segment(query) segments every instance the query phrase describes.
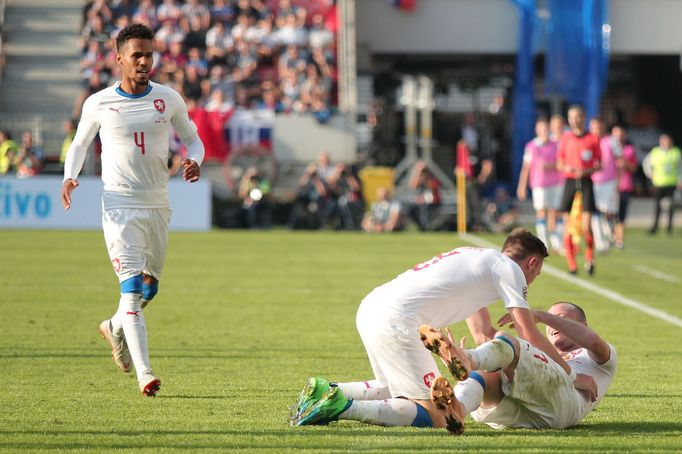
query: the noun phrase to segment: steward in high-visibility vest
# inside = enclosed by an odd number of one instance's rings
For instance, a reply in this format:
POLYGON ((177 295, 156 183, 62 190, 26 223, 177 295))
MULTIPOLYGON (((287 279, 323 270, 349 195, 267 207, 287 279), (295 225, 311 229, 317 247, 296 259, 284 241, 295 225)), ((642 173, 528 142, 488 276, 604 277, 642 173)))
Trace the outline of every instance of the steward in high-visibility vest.
POLYGON ((654 147, 650 153, 651 177, 653 185, 657 187, 675 186, 678 182, 679 175, 680 161, 682 153, 678 147, 671 147, 666 150, 659 147, 654 147))
MULTIPOLYGON (((645 174, 651 179, 654 188, 655 204, 655 210, 653 224, 650 230, 651 235, 657 232, 659 219, 661 212, 661 202, 664 198, 673 197, 676 189, 678 188, 682 189, 682 182, 679 177, 682 172, 681 150, 673 145, 671 137, 666 134, 662 134, 659 140, 659 146, 652 149, 650 153, 645 157, 642 164, 645 174)), ((668 211, 668 233, 672 233, 674 210, 675 212, 675 203, 671 201, 668 211)))

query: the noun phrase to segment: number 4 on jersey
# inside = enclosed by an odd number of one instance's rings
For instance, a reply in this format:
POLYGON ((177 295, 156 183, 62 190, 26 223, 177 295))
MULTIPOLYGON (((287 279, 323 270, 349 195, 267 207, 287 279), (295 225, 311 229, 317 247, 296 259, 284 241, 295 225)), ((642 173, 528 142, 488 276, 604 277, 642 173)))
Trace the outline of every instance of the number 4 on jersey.
POLYGON ((145 153, 144 132, 142 131, 140 132, 134 132, 134 142, 136 146, 140 148, 141 152, 142 155, 146 154, 145 153))

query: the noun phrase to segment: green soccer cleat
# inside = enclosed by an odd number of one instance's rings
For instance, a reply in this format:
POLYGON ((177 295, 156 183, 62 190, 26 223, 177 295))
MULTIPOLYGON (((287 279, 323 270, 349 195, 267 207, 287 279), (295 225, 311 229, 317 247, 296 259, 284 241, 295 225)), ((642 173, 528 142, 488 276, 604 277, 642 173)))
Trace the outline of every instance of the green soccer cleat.
POLYGON ((313 405, 326 393, 330 390, 330 385, 328 381, 323 378, 317 377, 309 377, 296 402, 290 408, 289 420, 293 421, 298 418, 304 412, 313 405))
POLYGON ((291 425, 299 426, 308 425, 325 425, 338 420, 339 415, 349 408, 352 403, 353 399, 348 399, 338 387, 331 387, 329 391, 322 396, 319 400, 300 414, 296 418, 291 420, 291 425))

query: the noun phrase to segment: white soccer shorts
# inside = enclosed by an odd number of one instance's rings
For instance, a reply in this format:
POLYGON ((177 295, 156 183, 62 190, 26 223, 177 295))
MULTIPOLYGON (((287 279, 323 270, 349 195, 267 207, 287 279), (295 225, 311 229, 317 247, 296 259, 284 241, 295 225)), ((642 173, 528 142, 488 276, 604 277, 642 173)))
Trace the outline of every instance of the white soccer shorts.
POLYGON ((356 324, 367 353, 376 380, 388 387, 391 397, 404 397, 414 400, 430 400, 430 385, 440 373, 431 352, 424 347, 418 332, 419 325, 417 321, 408 316, 385 309, 377 297, 363 300, 357 313, 356 324))
POLYGON ((619 194, 617 190, 617 180, 612 180, 604 183, 594 184, 594 190, 595 202, 598 210, 603 213, 612 214, 618 213, 619 207, 619 194))
POLYGON ((480 408, 470 414, 475 420, 496 429, 501 429, 506 427, 539 429, 546 428, 561 429, 575 425, 582 417, 585 398, 577 391, 566 372, 546 354, 520 338, 520 356, 512 381, 508 380, 504 373, 500 372, 503 392, 505 396, 495 408, 480 408))
POLYGON ((560 206, 564 186, 562 182, 561 184, 546 187, 534 188, 532 190, 532 201, 534 210, 541 210, 554 209, 558 210, 560 206))
POLYGON ((160 279, 166 255, 169 222, 171 217, 171 210, 167 208, 155 208, 143 209, 121 208, 103 210, 102 222, 105 241, 111 262, 120 282, 143 273, 148 274, 160 279))

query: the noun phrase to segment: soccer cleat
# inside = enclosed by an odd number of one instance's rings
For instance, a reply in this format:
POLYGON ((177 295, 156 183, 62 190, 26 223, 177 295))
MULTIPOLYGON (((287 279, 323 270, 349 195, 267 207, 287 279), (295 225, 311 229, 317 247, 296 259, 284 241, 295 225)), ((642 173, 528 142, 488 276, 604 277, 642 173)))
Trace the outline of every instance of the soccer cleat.
POLYGON ((132 362, 129 350, 124 336, 117 336, 113 333, 110 320, 105 320, 99 324, 98 330, 101 336, 108 341, 112 349, 112 357, 115 363, 122 371, 127 373, 131 371, 132 366, 132 362))
POLYGON ((289 420, 293 421, 296 419, 311 406, 317 402, 324 394, 330 390, 330 385, 328 381, 323 378, 317 377, 309 377, 296 402, 290 407, 289 420))
POLYGON ((420 337, 425 347, 433 353, 439 356, 454 378, 460 382, 467 379, 472 368, 472 364, 471 360, 463 349, 453 344, 449 338, 444 335, 441 331, 437 330, 429 325, 422 325, 419 329, 420 337))
POLYGON ((142 378, 140 381, 140 390, 142 395, 150 397, 155 397, 160 390, 161 382, 158 378, 154 376, 151 370, 146 370, 143 374, 142 378))
POLYGON ((432 402, 436 405, 437 410, 443 415, 446 424, 445 428, 454 435, 461 435, 464 431, 464 407, 456 398, 452 388, 447 380, 443 376, 439 376, 432 384, 430 393, 432 402))
POLYGON ((333 421, 337 421, 339 416, 351 406, 353 399, 348 399, 338 387, 331 387, 319 400, 309 407, 295 418, 291 420, 291 425, 297 426, 310 425, 326 425, 333 421))

